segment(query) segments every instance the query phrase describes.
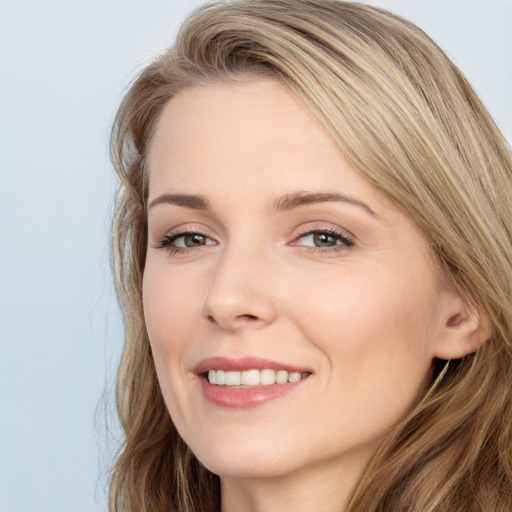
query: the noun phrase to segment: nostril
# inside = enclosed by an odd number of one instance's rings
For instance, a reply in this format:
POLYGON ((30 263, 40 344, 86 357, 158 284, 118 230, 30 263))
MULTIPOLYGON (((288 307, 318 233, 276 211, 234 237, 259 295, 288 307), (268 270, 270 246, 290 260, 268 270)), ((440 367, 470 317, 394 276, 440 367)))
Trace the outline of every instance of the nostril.
MULTIPOLYGON (((235 318, 244 321, 253 322, 258 320, 258 316, 249 314, 245 314, 243 315, 239 315, 235 318)), ((212 323, 217 323, 215 319, 212 315, 207 315, 207 320, 212 323)))
POLYGON ((252 321, 258 320, 258 317, 254 315, 247 314, 245 315, 240 315, 237 317, 243 320, 252 321))

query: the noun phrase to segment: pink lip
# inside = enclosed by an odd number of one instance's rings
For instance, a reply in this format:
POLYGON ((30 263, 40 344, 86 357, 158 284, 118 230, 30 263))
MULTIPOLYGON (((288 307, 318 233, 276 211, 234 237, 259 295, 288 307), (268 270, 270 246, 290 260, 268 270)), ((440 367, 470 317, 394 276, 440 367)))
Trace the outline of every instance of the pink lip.
POLYGON ((210 369, 230 371, 241 371, 253 369, 264 369, 285 370, 289 372, 308 372, 307 369, 297 367, 260 358, 251 357, 239 359, 233 359, 222 357, 213 357, 201 361, 194 369, 199 381, 201 391, 205 399, 216 406, 233 409, 247 409, 256 407, 287 395, 302 385, 307 379, 303 379, 294 383, 255 386, 251 387, 233 387, 213 385, 208 382, 204 375, 210 369))
POLYGON ((287 364, 256 357, 247 357, 238 359, 223 357, 211 357, 201 361, 193 370, 198 375, 206 372, 211 369, 230 371, 243 371, 253 369, 262 369, 285 370, 289 372, 298 372, 302 373, 307 372, 311 372, 311 370, 294 366, 287 364))

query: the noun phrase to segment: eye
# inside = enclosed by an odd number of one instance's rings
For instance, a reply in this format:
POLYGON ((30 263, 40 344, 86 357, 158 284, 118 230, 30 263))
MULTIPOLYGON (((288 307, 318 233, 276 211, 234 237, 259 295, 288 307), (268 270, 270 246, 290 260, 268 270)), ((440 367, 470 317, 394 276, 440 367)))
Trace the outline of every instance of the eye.
POLYGON ((199 248, 203 246, 214 245, 218 243, 202 233, 194 232, 179 232, 181 233, 171 234, 165 236, 155 244, 155 248, 159 249, 162 248, 166 248, 169 252, 174 253, 182 252, 182 253, 199 248))
POLYGON ((171 237, 169 243, 177 247, 185 247, 189 248, 196 247, 204 245, 208 245, 209 239, 205 236, 201 234, 197 233, 190 233, 171 237))
POLYGON ((316 230, 309 231, 300 236, 292 245, 298 245, 321 251, 339 250, 351 247, 355 244, 351 239, 344 234, 333 229, 316 230))

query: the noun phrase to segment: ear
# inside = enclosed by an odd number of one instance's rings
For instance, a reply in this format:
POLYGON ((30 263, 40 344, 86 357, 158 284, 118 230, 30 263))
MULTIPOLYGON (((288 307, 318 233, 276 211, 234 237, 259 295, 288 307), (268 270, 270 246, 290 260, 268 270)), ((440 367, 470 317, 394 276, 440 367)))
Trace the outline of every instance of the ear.
POLYGON ((435 350, 435 357, 443 360, 458 359, 474 352, 486 341, 490 338, 492 331, 492 326, 489 319, 466 294, 451 289, 443 298, 441 308, 442 335, 437 338, 435 350))

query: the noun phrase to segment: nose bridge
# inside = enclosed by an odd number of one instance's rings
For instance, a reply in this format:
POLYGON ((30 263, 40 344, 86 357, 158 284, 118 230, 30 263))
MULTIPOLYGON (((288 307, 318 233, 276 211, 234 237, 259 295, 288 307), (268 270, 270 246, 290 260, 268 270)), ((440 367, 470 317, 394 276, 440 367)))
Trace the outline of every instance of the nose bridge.
POLYGON ((264 250, 256 244, 241 241, 229 243, 220 254, 215 267, 212 271, 211 280, 206 295, 204 305, 204 312, 209 321, 213 322, 227 330, 235 330, 243 326, 262 326, 272 322, 276 316, 275 303, 269 284, 270 270, 271 263, 264 250))

